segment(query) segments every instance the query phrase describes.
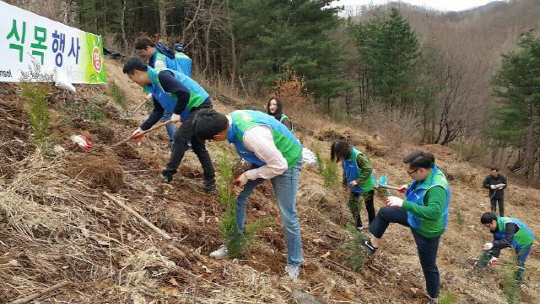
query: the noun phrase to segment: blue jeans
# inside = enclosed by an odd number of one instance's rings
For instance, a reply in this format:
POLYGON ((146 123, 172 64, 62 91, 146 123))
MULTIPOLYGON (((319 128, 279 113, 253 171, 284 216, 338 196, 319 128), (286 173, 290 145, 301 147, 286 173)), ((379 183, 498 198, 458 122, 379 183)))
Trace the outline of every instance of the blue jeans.
MULTIPOLYGON (((174 142, 175 132, 175 127, 174 123, 169 123, 171 124, 166 125, 166 130, 168 134, 169 138, 169 142, 172 143, 174 142)), ((171 112, 164 112, 163 116, 162 117, 162 121, 164 122, 171 119, 173 113, 171 112)))
POLYGON ((521 283, 523 279, 523 275, 525 268, 525 262, 527 258, 530 253, 532 245, 531 246, 523 248, 517 249, 515 249, 517 256, 517 264, 518 268, 516 272, 515 279, 518 283, 521 283))
MULTIPOLYGON (((287 170, 282 174, 271 179, 271 181, 276 199, 280 209, 280 213, 282 222, 288 251, 287 254, 287 264, 299 266, 302 262, 302 252, 301 237, 299 221, 297 214, 296 202, 300 173, 302 164, 300 160, 294 167, 287 170)), ((236 199, 236 221, 239 231, 242 232, 243 230, 246 212, 247 199, 256 186, 264 182, 264 179, 259 179, 255 180, 250 180, 245 184, 243 189, 236 199)))

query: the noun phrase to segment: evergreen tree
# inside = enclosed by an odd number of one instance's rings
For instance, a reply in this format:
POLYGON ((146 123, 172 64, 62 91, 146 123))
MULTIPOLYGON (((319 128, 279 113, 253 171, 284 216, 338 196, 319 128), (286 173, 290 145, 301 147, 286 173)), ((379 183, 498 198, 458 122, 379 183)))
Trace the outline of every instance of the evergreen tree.
POLYGON ((519 50, 502 55, 502 66, 492 81, 494 87, 494 95, 500 98, 501 106, 494 111, 495 122, 491 129, 491 135, 504 144, 524 150, 527 173, 529 180, 533 178, 540 140, 540 43, 540 39, 528 34, 518 42, 519 50))
POLYGON ((374 19, 364 23, 354 24, 349 25, 350 32, 357 45, 361 59, 364 63, 366 76, 369 80, 368 93, 371 97, 379 99, 393 105, 399 105, 406 106, 408 102, 414 100, 417 94, 415 87, 417 78, 415 68, 419 55, 419 45, 416 34, 412 30, 409 24, 396 8, 392 8, 389 16, 379 16, 374 19))
POLYGON ((340 23, 337 13, 340 8, 332 8, 328 6, 334 0, 321 0, 315 1, 303 0, 287 1, 237 0, 233 5, 235 13, 235 29, 244 48, 242 59, 244 63, 243 71, 248 74, 256 75, 256 80, 266 87, 271 87, 278 78, 286 77, 288 68, 294 70, 298 76, 303 77, 310 92, 314 94, 317 101, 324 101, 328 102, 339 95, 351 83, 338 77, 338 64, 343 60, 340 55, 339 43, 329 38, 329 32, 336 29, 340 23))

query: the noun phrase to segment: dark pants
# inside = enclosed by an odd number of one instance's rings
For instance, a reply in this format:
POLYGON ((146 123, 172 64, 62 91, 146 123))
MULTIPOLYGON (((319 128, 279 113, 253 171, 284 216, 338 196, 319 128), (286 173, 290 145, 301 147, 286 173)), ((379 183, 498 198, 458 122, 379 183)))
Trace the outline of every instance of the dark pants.
POLYGON ((162 171, 162 174, 171 178, 176 172, 188 148, 188 142, 191 141, 193 151, 197 156, 203 168, 205 185, 211 185, 215 184, 215 173, 210 155, 206 149, 204 140, 201 140, 193 135, 193 126, 192 122, 197 111, 203 108, 212 108, 212 104, 204 104, 199 107, 192 110, 176 131, 170 159, 165 170, 162 171))
MULTIPOLYGON (((431 298, 437 298, 439 291, 439 283, 440 281, 438 269, 436 265, 436 261, 439 242, 440 237, 432 238, 428 238, 421 235, 413 229, 411 229, 413 236, 415 240, 420 261, 426 283, 427 292, 431 298)), ((407 212, 399 207, 392 207, 384 206, 379 211, 373 222, 369 228, 370 232, 377 238, 382 238, 383 235, 390 223, 397 223, 407 227, 409 227, 407 219, 407 212)))
POLYGON ((368 215, 369 224, 371 224, 375 218, 374 199, 374 190, 362 194, 351 192, 349 200, 349 207, 351 211, 353 217, 356 221, 357 228, 363 226, 360 214, 360 207, 363 201, 365 204, 368 215))
POLYGON ((496 214, 497 208, 497 204, 498 202, 499 210, 499 215, 500 217, 504 217, 504 197, 496 198, 498 197, 494 197, 492 198, 491 199, 491 209, 492 213, 496 214))

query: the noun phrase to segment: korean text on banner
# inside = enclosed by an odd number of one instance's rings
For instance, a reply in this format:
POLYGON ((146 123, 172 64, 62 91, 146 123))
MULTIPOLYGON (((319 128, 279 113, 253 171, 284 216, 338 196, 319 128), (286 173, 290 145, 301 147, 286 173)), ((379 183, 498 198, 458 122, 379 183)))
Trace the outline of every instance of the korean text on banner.
POLYGON ((106 83, 106 73, 104 63, 103 48, 101 36, 94 35, 35 14, 4 2, 0 0, 0 82, 20 82, 22 77, 36 81, 38 75, 33 75, 31 67, 35 64, 40 65, 41 73, 52 74, 56 67, 62 70, 69 78, 72 83, 88 83, 93 84, 106 83))

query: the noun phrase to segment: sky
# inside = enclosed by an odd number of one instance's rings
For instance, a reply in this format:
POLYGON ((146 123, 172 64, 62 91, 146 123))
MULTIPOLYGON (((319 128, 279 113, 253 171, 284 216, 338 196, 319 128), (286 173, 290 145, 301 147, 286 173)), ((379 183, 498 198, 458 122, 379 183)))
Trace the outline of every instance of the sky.
MULTIPOLYGON (((481 6, 493 1, 494 0, 401 0, 400 2, 408 3, 414 5, 427 7, 442 11, 458 11, 465 10, 476 7, 481 6)), ((356 6, 367 5, 377 5, 384 4, 392 1, 384 0, 339 0, 334 2, 334 5, 356 6)))

